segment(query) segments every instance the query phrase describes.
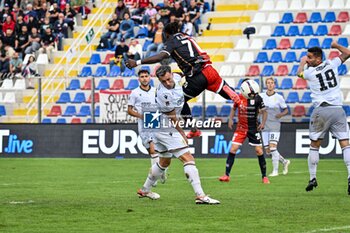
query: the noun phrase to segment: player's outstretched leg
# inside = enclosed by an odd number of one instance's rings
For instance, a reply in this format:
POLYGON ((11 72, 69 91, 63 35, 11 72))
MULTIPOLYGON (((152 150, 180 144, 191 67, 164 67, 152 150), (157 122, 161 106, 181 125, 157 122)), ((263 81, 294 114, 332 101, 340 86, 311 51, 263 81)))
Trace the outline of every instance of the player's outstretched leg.
POLYGON ((229 152, 228 156, 227 156, 225 172, 225 175, 222 176, 218 179, 222 182, 229 182, 230 180, 230 173, 235 160, 235 155, 237 154, 230 152, 229 152))
POLYGON ((350 146, 344 146, 346 147, 342 148, 343 156, 345 165, 346 165, 348 172, 348 195, 350 195, 350 146))
POLYGON ((270 182, 267 176, 266 175, 266 161, 264 156, 263 154, 261 155, 257 155, 258 159, 261 172, 262 176, 262 182, 265 184, 270 184, 270 182))
POLYGON ((312 178, 314 179, 310 180, 306 188, 307 193, 308 192, 311 191, 318 186, 318 184, 316 178, 312 178))
MULTIPOLYGON (((151 158, 151 168, 154 164, 159 163, 159 155, 157 154, 150 154, 151 158)), ((152 186, 152 187, 156 187, 157 185, 157 180, 152 186)))
MULTIPOLYGON (((193 120, 190 107, 189 106, 186 98, 186 101, 183 106, 181 113, 182 118, 186 121, 191 121, 193 120)), ((192 130, 185 136, 190 139, 190 138, 199 137, 201 136, 201 132, 198 128, 195 127, 190 129, 192 130)))
POLYGON ((221 96, 227 99, 229 98, 230 99, 236 103, 240 105, 240 103, 241 101, 239 96, 225 81, 224 84, 222 88, 219 93, 221 96))
POLYGON ((147 197, 154 200, 160 198, 160 195, 156 193, 152 192, 151 193, 151 188, 163 174, 166 168, 161 167, 158 162, 151 167, 151 168, 147 178, 142 188, 137 191, 137 195, 138 194, 140 198, 145 197, 147 197))
POLYGON ((277 152, 277 148, 271 148, 271 152, 272 160, 273 170, 271 174, 269 174, 270 177, 274 177, 280 175, 278 174, 279 160, 279 155, 280 155, 278 151, 277 152))

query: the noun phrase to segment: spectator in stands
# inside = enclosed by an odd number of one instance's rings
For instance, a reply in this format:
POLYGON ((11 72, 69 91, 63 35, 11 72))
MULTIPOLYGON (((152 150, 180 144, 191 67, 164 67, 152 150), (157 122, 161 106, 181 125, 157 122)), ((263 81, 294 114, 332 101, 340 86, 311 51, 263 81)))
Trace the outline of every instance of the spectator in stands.
POLYGON ((67 38, 68 36, 68 24, 64 22, 64 16, 61 12, 59 15, 59 19, 55 22, 54 27, 54 32, 58 40, 58 50, 62 50, 62 38, 67 38))
POLYGON ((124 3, 124 1, 123 0, 119 0, 116 8, 115 9, 115 14, 117 15, 117 19, 120 21, 122 21, 125 13, 130 13, 129 10, 124 3))
POLYGON ((64 20, 68 25, 73 32, 74 30, 74 18, 76 14, 75 10, 71 8, 69 3, 67 3, 66 5, 65 3, 65 8, 63 12, 64 16, 65 16, 65 20, 64 20))
POLYGON ((23 61, 22 60, 17 52, 15 52, 10 60, 10 66, 9 68, 11 77, 14 78, 14 77, 19 78, 21 75, 22 69, 22 65, 23 61))
POLYGON ((151 1, 148 5, 147 9, 145 11, 142 19, 142 23, 143 25, 147 25, 150 21, 151 18, 155 18, 157 14, 157 10, 154 7, 154 5, 151 1))
POLYGON ((29 17, 32 16, 37 20, 37 11, 33 10, 33 5, 30 3, 28 3, 26 7, 26 10, 24 12, 25 15, 29 17))
POLYGON ((41 8, 37 9, 37 13, 38 13, 37 17, 39 21, 39 23, 43 23, 46 17, 46 12, 48 12, 47 6, 47 2, 46 4, 45 2, 41 4, 41 8))
POLYGON ((157 18, 151 18, 150 21, 151 22, 147 25, 148 33, 147 37, 152 38, 154 38, 154 36, 157 30, 158 25, 156 19, 157 18))
POLYGON ((4 5, 4 9, 1 11, 0 24, 1 25, 6 21, 6 17, 9 15, 13 15, 10 13, 12 13, 9 7, 9 4, 5 3, 4 5))
POLYGON ((8 7, 11 12, 13 8, 13 7, 16 3, 16 0, 4 0, 4 6, 6 7, 7 6, 8 7))
POLYGON ((51 24, 55 24, 56 21, 59 20, 59 15, 61 12, 61 11, 56 2, 54 2, 53 5, 51 5, 49 13, 50 13, 50 22, 51 24))
POLYGON ((25 50, 25 54, 29 54, 34 53, 39 50, 40 46, 41 37, 38 33, 38 32, 37 28, 33 27, 31 30, 31 35, 30 33, 29 40, 30 44, 29 45, 25 50))
POLYGON ((139 0, 124 0, 125 5, 129 10, 130 14, 133 14, 134 10, 137 9, 137 1, 139 0))
POLYGON ((117 38, 117 34, 119 33, 119 28, 120 24, 117 17, 117 14, 113 14, 112 16, 112 20, 109 21, 107 26, 106 27, 108 31, 109 32, 107 32, 101 36, 101 40, 107 39, 111 41, 111 44, 114 44, 114 39, 117 38))
POLYGON ((82 17, 83 20, 87 19, 88 13, 89 15, 91 11, 89 7, 87 6, 88 2, 87 0, 71 0, 70 3, 70 4, 77 13, 81 13, 82 17))
POLYGON ((185 12, 182 6, 181 6, 179 1, 176 1, 174 4, 174 6, 171 10, 171 14, 174 14, 175 15, 175 19, 177 22, 181 22, 183 21, 185 16, 185 12))
POLYGON ((29 16, 27 26, 29 31, 33 30, 31 29, 33 28, 37 28, 35 29, 39 30, 40 26, 37 20, 34 16, 30 15, 29 16))
POLYGON ((28 59, 28 61, 23 68, 22 72, 22 76, 25 78, 26 82, 27 89, 34 89, 33 83, 32 82, 32 78, 36 76, 39 76, 38 71, 37 65, 35 60, 35 56, 31 55, 30 55, 28 59))
POLYGON ((27 25, 23 18, 23 15, 21 14, 20 13, 17 17, 17 19, 15 27, 15 33, 16 35, 20 33, 21 33, 22 29, 23 24, 24 25, 27 25))
POLYGON ((198 25, 200 24, 200 15, 201 15, 199 7, 197 5, 195 0, 191 0, 190 3, 190 5, 187 12, 189 14, 191 22, 193 23, 195 30, 196 33, 199 33, 199 29, 198 25))
POLYGON ((203 14, 205 13, 204 8, 204 0, 195 0, 196 2, 197 7, 199 7, 200 13, 203 14))
MULTIPOLYGON (((10 57, 6 49, 6 45, 5 47, 0 39, 0 73, 5 74, 9 73, 9 65, 10 57)), ((0 76, 3 77, 3 75, 0 76)))
POLYGON ((164 0, 164 5, 159 9, 158 13, 160 16, 159 21, 162 21, 164 25, 168 24, 170 20, 170 13, 172 8, 170 7, 169 2, 168 0, 164 0))
POLYGON ((134 36, 134 21, 130 19, 130 15, 129 13, 125 13, 124 16, 124 18, 120 25, 120 31, 117 36, 118 41, 122 40, 121 39, 121 38, 128 39, 134 36))
POLYGON ((194 27, 190 19, 190 16, 188 15, 186 15, 185 18, 182 29, 182 32, 190 36, 193 36, 195 31, 193 29, 194 27))
POLYGON ((131 59, 138 60, 142 58, 142 46, 138 41, 137 39, 131 39, 130 45, 129 46, 129 50, 125 53, 123 54, 123 58, 126 59, 131 59))
POLYGON ((148 46, 145 57, 147 58, 148 57, 151 55, 151 52, 155 52, 158 53, 162 50, 163 46, 163 39, 162 35, 164 27, 163 22, 159 21, 158 24, 157 31, 156 31, 152 42, 153 42, 152 44, 148 46))
POLYGON ((143 15, 150 2, 149 0, 137 0, 136 3, 136 7, 134 13, 133 11, 133 15, 143 15))
POLYGON ((2 28, 3 33, 6 33, 7 29, 12 29, 10 30, 15 31, 15 26, 16 24, 14 20, 13 20, 11 15, 7 15, 6 19, 7 20, 3 23, 2 28))
POLYGON ((42 25, 41 23, 40 32, 42 36, 44 36, 46 31, 46 27, 47 29, 48 27, 52 29, 53 27, 53 26, 50 22, 50 21, 49 17, 46 17, 43 21, 42 25))
POLYGON ((25 56, 24 52, 27 46, 29 46, 30 42, 29 41, 29 35, 28 30, 26 25, 22 25, 22 29, 20 33, 16 34, 15 47, 15 51, 19 53, 22 58, 25 56))
POLYGON ((122 38, 119 45, 117 45, 115 52, 114 59, 111 59, 110 62, 110 67, 112 67, 114 65, 120 66, 122 73, 125 69, 125 66, 123 58, 123 54, 127 53, 129 51, 129 47, 126 45, 125 41, 126 40, 122 38))
POLYGON ((52 57, 51 56, 52 52, 54 49, 55 38, 52 33, 52 31, 50 27, 47 27, 45 31, 45 35, 42 38, 41 45, 41 49, 40 47, 39 52, 40 54, 45 53, 47 54, 49 61, 52 61, 52 57))
POLYGON ((20 3, 20 5, 19 6, 22 11, 26 11, 27 9, 27 5, 33 2, 34 1, 26 0, 21 0, 20 3))
MULTIPOLYGON (((11 47, 9 48, 13 50, 14 50, 15 46, 15 36, 12 29, 8 28, 6 31, 5 37, 4 35, 2 38, 3 45, 6 47, 7 46, 11 47)), ((13 53, 14 52, 10 52, 11 57, 13 53)))

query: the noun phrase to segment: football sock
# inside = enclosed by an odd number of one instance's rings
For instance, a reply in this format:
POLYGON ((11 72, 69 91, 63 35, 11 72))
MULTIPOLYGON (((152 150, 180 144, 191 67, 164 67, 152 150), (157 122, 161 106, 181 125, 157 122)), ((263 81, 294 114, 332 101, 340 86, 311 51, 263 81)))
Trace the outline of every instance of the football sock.
POLYGON ((142 190, 145 192, 150 192, 151 188, 155 183, 161 176, 164 172, 166 168, 161 167, 159 164, 160 163, 155 163, 151 168, 147 178, 143 186, 142 190))
POLYGON ((230 174, 230 172, 234 163, 235 159, 235 154, 230 152, 228 155, 226 162, 226 169, 225 173, 228 177, 230 174))
POLYGON ((152 166, 157 163, 159 162, 159 155, 157 154, 150 154, 151 158, 151 166, 152 166))
POLYGON ((310 176, 310 180, 316 178, 317 164, 318 166, 319 158, 319 150, 318 148, 314 148, 310 146, 310 148, 308 158, 308 165, 310 176))
POLYGON ((347 146, 343 148, 343 155, 344 161, 348 171, 348 179, 350 179, 350 146, 347 146))
POLYGON ((262 177, 266 177, 266 161, 264 155, 260 155, 256 156, 258 157, 259 164, 262 176, 262 177))
POLYGON ((285 164, 287 161, 283 156, 279 154, 279 162, 283 164, 285 164))
POLYGON ((278 173, 279 159, 280 155, 278 151, 276 150, 278 149, 272 149, 271 151, 272 159, 273 171, 274 173, 278 173))
POLYGON ((197 169, 194 161, 192 161, 184 163, 184 171, 186 176, 188 180, 191 184, 196 195, 197 196, 203 196, 205 195, 203 190, 201 186, 198 169, 197 169))

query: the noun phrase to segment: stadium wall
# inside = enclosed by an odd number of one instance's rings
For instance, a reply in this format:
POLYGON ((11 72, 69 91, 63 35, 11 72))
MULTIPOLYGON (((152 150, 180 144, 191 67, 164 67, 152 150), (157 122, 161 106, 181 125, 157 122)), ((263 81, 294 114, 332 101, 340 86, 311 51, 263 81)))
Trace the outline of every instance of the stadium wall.
MULTIPOLYGON (((37 157, 48 158, 60 157, 73 158, 139 158, 146 157, 146 151, 137 135, 137 124, 65 124, 0 124, 0 153, 1 157, 28 158, 33 158, 37 157)), ((202 137, 188 141, 191 147, 191 151, 196 157, 213 158, 225 158, 230 148, 230 141, 232 137, 232 132, 228 129, 227 125, 223 125, 220 129, 202 129, 202 137)), ((282 125, 282 130, 279 147, 280 153, 287 157, 306 157, 308 152, 309 144, 307 123, 286 123, 282 125)), ((325 156, 335 158, 341 158, 341 150, 336 140, 327 135, 320 151, 321 156, 325 156)), ((239 157, 255 157, 254 149, 245 142, 239 157)))

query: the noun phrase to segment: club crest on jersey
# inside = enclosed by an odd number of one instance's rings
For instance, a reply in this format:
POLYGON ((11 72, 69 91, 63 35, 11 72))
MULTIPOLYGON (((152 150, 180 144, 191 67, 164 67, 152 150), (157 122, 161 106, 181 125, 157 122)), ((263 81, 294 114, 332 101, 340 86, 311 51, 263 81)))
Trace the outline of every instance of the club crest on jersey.
POLYGON ((254 105, 255 104, 255 100, 253 99, 251 99, 250 102, 251 105, 254 105))

